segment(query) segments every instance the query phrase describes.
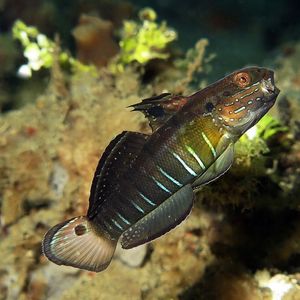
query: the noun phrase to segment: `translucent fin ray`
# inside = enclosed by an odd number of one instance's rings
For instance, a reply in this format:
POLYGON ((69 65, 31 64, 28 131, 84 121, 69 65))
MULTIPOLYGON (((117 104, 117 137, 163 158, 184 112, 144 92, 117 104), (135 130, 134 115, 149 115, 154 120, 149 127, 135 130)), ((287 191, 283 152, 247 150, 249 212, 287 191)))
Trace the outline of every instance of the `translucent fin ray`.
POLYGON ((113 256, 117 242, 108 239, 104 234, 97 230, 86 217, 77 217, 61 223, 53 227, 47 232, 43 241, 43 252, 48 259, 59 265, 65 265, 96 272, 99 272, 107 268, 113 256))

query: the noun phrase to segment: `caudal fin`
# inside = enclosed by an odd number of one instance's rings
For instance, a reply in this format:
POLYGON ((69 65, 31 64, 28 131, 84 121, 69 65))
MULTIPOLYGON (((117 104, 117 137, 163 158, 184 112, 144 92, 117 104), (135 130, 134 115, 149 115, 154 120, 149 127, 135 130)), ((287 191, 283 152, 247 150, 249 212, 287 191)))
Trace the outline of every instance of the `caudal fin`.
POLYGON ((65 265, 96 272, 99 272, 107 268, 111 260, 115 250, 117 242, 109 239, 96 229, 86 217, 77 217, 56 225, 47 232, 44 238, 42 246, 43 252, 49 260, 59 265, 65 265))

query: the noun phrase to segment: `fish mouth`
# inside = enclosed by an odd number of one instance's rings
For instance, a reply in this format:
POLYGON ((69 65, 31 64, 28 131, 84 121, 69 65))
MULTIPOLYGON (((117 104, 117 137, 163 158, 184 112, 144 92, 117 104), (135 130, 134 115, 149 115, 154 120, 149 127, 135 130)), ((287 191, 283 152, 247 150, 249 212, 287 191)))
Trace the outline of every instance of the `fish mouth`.
POLYGON ((271 108, 274 105, 278 95, 280 93, 280 89, 276 87, 275 83, 274 82, 274 72, 270 70, 266 70, 266 71, 265 75, 261 81, 261 90, 263 94, 263 104, 258 110, 254 119, 254 124, 258 122, 264 114, 266 114, 271 108))
POLYGON ((275 100, 278 95, 280 91, 276 86, 274 82, 274 72, 270 70, 267 70, 261 82, 261 89, 264 95, 266 102, 273 101, 271 100, 275 101, 275 100))
POLYGON ((280 90, 275 86, 274 81, 274 77, 272 76, 267 79, 263 79, 261 85, 261 89, 263 93, 264 97, 263 95, 264 102, 263 100, 263 105, 260 110, 261 110, 261 113, 264 114, 274 105, 278 95, 280 92, 280 90))
POLYGON ((272 95, 277 96, 279 94, 280 90, 275 86, 274 82, 275 81, 271 79, 273 78, 269 78, 266 80, 267 79, 262 79, 261 88, 264 94, 268 95, 272 95))

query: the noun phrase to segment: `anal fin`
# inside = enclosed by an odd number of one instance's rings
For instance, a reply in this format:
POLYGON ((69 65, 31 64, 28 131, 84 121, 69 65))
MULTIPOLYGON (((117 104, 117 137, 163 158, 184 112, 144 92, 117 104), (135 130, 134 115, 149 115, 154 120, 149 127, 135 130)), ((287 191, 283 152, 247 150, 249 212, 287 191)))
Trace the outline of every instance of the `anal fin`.
POLYGON ((172 229, 182 222, 187 217, 191 210, 193 205, 194 194, 190 185, 186 185, 179 190, 160 205, 124 232, 122 236, 121 244, 124 249, 129 249, 148 242, 164 234, 172 229))

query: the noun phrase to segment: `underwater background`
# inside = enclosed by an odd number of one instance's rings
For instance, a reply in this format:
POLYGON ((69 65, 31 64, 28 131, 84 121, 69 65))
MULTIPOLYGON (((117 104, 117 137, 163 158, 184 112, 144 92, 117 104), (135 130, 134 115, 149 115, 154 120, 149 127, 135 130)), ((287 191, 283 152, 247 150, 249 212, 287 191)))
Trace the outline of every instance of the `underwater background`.
POLYGON ((300 14, 297 0, 281 1, 178 1, 116 1, 0 0, 0 275, 0 299, 198 299, 211 300, 300 299, 300 14), (237 143, 234 165, 223 177, 201 189, 196 195, 195 207, 186 221, 164 236, 146 245, 127 251, 119 249, 108 270, 98 274, 53 264, 44 257, 41 250, 41 242, 46 231, 55 224, 73 216, 85 214, 88 205, 89 191, 95 168, 105 148, 116 135, 124 130, 151 133, 147 120, 137 112, 131 112, 127 107, 145 98, 165 92, 189 95, 235 70, 252 65, 271 68, 275 73, 275 82, 281 91, 274 107, 260 122, 243 136, 237 143))

